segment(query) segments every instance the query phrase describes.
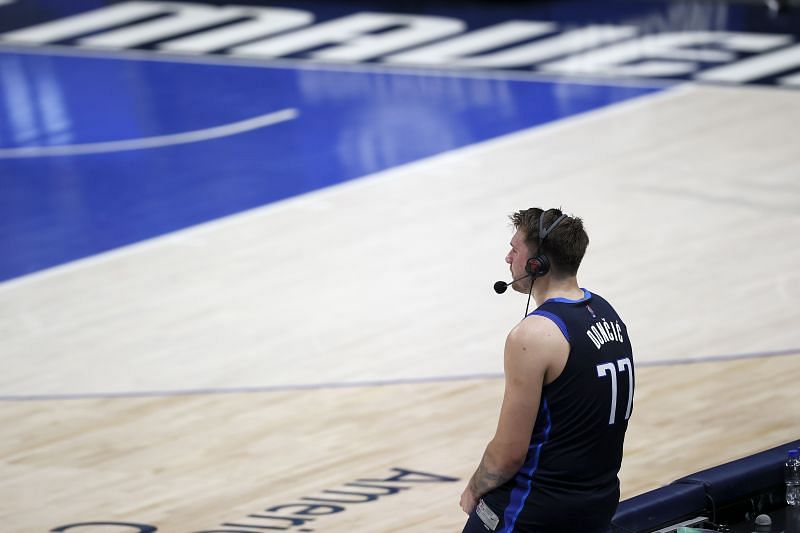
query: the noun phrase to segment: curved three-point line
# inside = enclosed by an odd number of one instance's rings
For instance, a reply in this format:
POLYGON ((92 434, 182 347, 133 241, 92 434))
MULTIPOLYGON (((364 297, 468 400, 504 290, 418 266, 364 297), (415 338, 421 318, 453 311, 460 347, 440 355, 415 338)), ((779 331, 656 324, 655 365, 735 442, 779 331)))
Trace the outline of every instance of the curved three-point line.
POLYGON ((157 148, 174 145, 191 143, 225 137, 249 131, 295 119, 299 113, 297 109, 291 108, 281 110, 240 121, 204 129, 172 134, 135 139, 67 145, 18 147, 12 148, 0 148, 0 159, 67 156, 93 154, 157 148))

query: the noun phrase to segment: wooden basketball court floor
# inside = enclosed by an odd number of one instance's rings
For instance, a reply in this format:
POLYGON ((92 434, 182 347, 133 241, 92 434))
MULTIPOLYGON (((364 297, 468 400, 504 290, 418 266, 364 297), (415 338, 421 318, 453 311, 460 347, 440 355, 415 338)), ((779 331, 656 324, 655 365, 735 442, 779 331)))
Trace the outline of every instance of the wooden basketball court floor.
MULTIPOLYGON (((800 372, 800 161, 796 136, 800 115, 800 92, 766 87, 713 86, 688 84, 463 148, 2 283, 0 287, 0 421, 0 530, 10 532, 46 531, 71 524, 93 522, 149 524, 161 531, 407 531, 459 531, 465 519, 458 505, 459 495, 493 433, 502 394, 502 347, 506 332, 522 317, 526 298, 515 294, 495 295, 491 283, 509 277, 504 258, 511 234, 506 215, 528 206, 557 206, 584 219, 592 240, 579 277, 581 285, 612 300, 626 321, 633 340, 637 365, 635 402, 620 476, 623 499, 665 484, 678 477, 799 438, 797 389, 800 372), (306 506, 306 523, 274 517, 299 515, 306 506)), ((67 531, 136 531, 108 524, 71 528, 67 531)))

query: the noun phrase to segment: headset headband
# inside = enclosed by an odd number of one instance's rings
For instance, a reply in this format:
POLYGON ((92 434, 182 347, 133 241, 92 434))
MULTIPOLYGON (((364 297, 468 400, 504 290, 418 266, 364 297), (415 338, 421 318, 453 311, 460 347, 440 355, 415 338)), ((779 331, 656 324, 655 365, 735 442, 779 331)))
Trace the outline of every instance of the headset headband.
POLYGON ((567 214, 563 214, 554 221, 550 226, 543 230, 542 231, 543 226, 544 218, 547 211, 542 211, 539 222, 539 249, 537 253, 541 254, 541 248, 542 244, 547 236, 553 231, 564 218, 567 218, 567 214))

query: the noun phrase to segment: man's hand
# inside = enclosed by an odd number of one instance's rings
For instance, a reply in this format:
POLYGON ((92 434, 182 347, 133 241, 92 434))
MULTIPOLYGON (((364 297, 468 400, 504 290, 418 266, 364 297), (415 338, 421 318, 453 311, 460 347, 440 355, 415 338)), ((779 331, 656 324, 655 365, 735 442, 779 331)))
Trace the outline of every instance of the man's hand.
POLYGON ((478 501, 478 497, 474 496, 469 485, 465 489, 461 496, 460 504, 465 513, 471 514, 477 505, 478 501))

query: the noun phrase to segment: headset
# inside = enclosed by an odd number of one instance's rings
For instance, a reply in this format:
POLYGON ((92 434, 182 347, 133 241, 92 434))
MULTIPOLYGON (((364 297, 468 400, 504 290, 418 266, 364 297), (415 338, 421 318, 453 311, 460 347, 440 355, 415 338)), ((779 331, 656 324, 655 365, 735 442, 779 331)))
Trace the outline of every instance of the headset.
POLYGON ((537 251, 537 255, 528 259, 526 263, 525 270, 527 274, 534 278, 546 275, 550 269, 550 260, 543 252, 542 246, 546 238, 561 222, 567 215, 563 214, 550 224, 547 228, 543 229, 544 219, 547 212, 546 210, 541 213, 538 226, 539 230, 539 241, 537 251))
POLYGON ((551 263, 549 259, 543 252, 542 246, 546 238, 561 222, 564 218, 568 218, 566 214, 562 214, 546 228, 542 230, 544 223, 544 218, 547 211, 543 210, 540 216, 539 223, 539 242, 537 250, 537 255, 528 259, 525 265, 525 269, 526 275, 508 282, 500 281, 495 282, 494 287, 494 291, 498 294, 502 294, 506 291, 507 287, 524 278, 531 277, 531 286, 528 295, 528 303, 524 316, 527 316, 529 308, 533 287, 533 283, 536 278, 546 275, 550 270, 551 263))

